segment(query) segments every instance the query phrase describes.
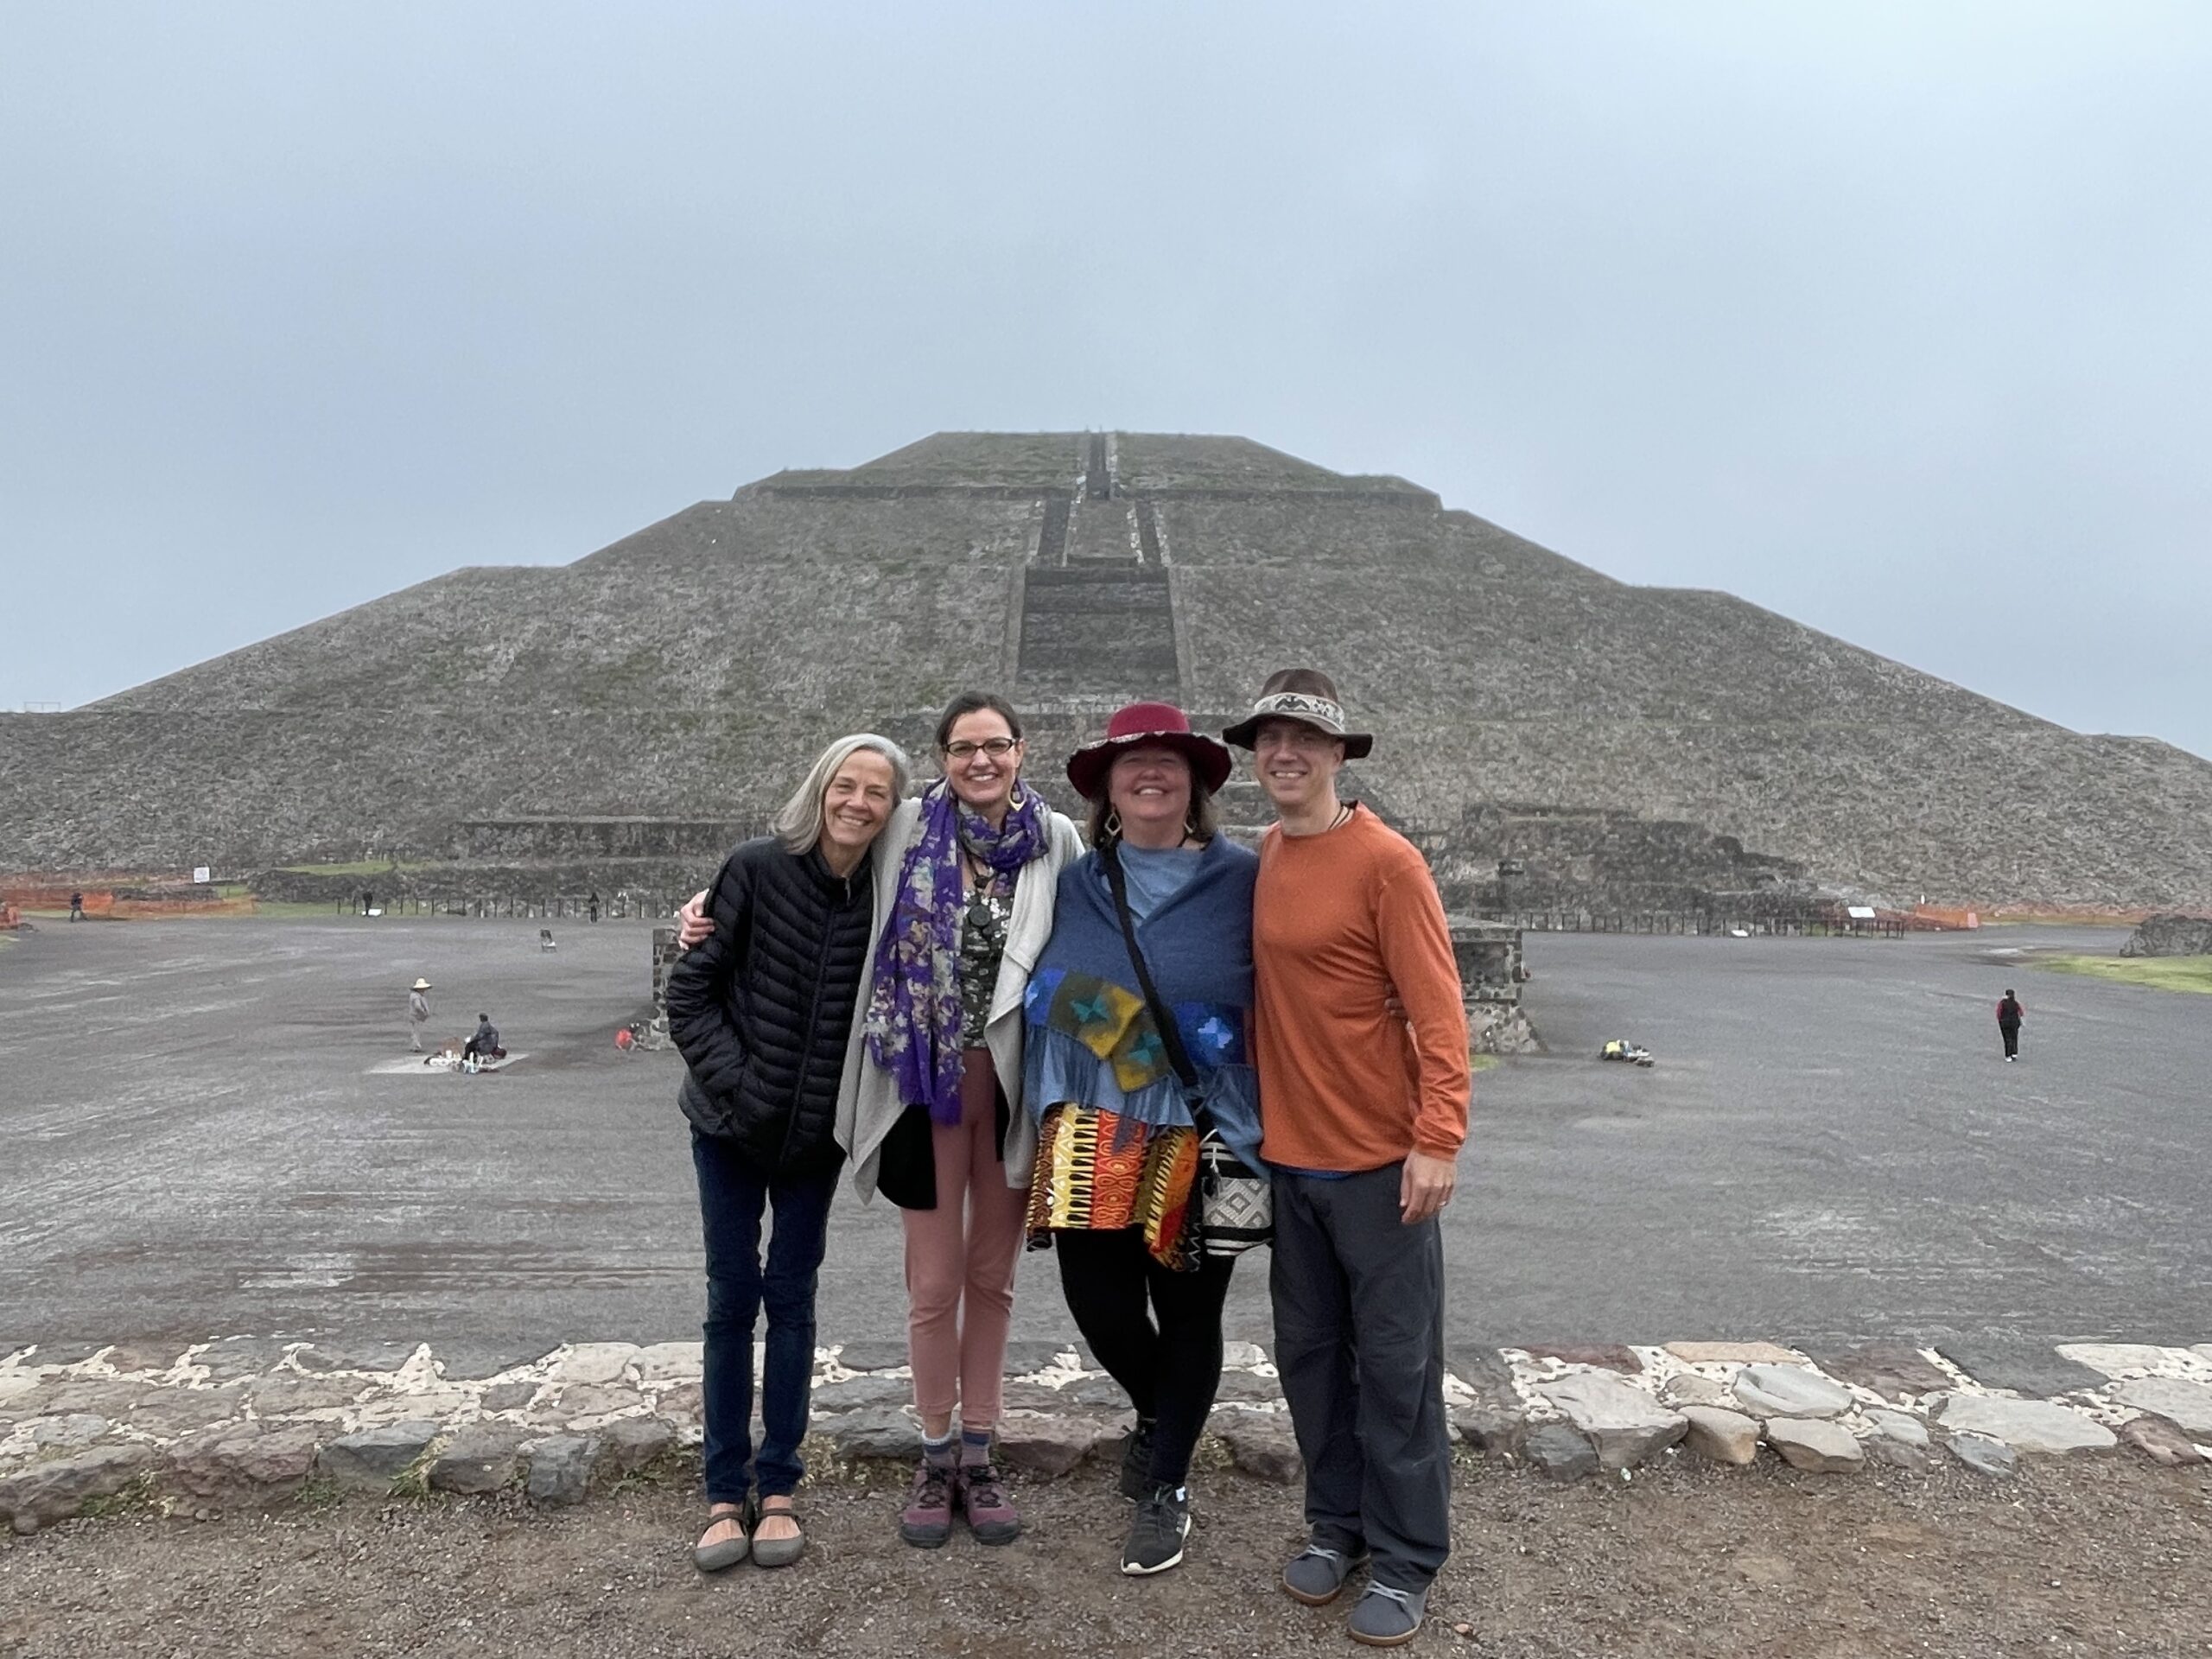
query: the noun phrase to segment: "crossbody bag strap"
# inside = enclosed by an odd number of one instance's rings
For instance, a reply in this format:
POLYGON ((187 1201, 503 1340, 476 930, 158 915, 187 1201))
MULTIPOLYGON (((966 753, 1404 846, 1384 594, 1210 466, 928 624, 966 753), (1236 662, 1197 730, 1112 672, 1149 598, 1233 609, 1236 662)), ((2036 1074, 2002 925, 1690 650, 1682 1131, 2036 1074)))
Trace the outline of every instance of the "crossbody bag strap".
POLYGON ((1199 1087, 1196 1072, 1185 1051, 1176 1023, 1160 996, 1136 937, 1134 919, 1128 902, 1125 874, 1119 862, 1116 847, 1109 842, 1098 854, 1107 876, 1131 963, 1172 1067, 1188 1095, 1196 1096, 1199 1087))

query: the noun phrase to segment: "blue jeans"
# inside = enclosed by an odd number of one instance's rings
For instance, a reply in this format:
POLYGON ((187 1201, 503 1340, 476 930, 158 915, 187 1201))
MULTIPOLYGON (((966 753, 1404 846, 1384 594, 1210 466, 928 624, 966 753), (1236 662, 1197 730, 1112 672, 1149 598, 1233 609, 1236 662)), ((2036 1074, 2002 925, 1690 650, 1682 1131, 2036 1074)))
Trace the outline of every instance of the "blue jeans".
POLYGON ((731 1143, 694 1129, 690 1135, 702 1217, 708 1283, 707 1317, 703 1325, 703 1458, 708 1502, 743 1503, 755 1481, 763 1497, 792 1493, 804 1471, 797 1450, 806 1432, 815 1351, 815 1298, 836 1173, 786 1181, 766 1173, 731 1143), (761 1394, 762 1440, 755 1459, 752 1442, 753 1330, 764 1303, 767 1319, 761 1394), (760 1249, 763 1211, 772 1208, 773 1222, 764 1269, 760 1249))

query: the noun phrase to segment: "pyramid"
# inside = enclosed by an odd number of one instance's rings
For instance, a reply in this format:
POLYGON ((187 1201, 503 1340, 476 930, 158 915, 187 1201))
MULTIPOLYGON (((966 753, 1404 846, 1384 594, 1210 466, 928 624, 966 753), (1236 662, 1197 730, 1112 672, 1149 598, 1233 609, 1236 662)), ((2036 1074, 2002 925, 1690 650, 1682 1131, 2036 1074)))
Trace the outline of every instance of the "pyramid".
POLYGON ((2212 764, 2160 742, 2075 734, 1718 592, 1630 586, 1535 544, 1399 477, 1338 474, 1243 438, 1127 433, 940 434, 852 469, 779 472, 561 567, 468 567, 65 714, 0 715, 0 869, 260 868, 413 850, 430 858, 639 849, 695 852, 771 812, 821 743, 849 729, 880 729, 925 751, 938 708, 960 689, 1003 689, 1023 711, 1040 779, 1123 700, 1164 696, 1216 726, 1238 715, 1274 667, 1323 667, 1379 740, 1359 785, 1390 817, 1445 849, 1510 810, 1619 842, 1624 824, 1669 823, 1836 889, 1888 899, 2197 908, 2212 905, 2212 764))

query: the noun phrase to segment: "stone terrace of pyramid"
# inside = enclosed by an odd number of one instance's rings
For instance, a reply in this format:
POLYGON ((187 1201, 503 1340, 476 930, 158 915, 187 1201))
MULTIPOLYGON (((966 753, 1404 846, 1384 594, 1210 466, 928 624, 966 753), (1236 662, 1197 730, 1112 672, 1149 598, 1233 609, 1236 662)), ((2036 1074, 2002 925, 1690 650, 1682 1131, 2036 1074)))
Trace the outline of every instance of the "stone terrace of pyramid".
POLYGON ((842 730, 871 726, 920 744, 944 697, 966 686, 1007 688, 1031 719, 1033 762, 1042 775, 1127 697, 1166 696, 1217 724, 1241 710, 1268 670, 1294 662, 1327 668, 1382 736, 1361 785, 1402 820, 1447 830, 1478 802, 1553 803, 1689 821, 1839 887, 1890 898, 2198 907, 2212 905, 2212 764, 2156 742, 2078 735, 1718 593, 1631 587, 1557 556, 1395 477, 1339 475, 1240 438, 1125 434, 940 434, 852 470, 785 472, 685 511, 566 567, 467 568, 65 715, 0 716, 0 868, 265 864, 446 845, 468 820, 639 816, 740 821, 772 806, 814 746, 842 730))

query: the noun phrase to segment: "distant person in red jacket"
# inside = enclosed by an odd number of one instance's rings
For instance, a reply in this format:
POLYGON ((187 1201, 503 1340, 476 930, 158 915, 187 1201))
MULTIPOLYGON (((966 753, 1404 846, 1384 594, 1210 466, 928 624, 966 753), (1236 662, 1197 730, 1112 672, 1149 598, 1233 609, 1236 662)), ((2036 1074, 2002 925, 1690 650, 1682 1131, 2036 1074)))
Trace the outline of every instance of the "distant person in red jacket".
POLYGON ((2024 1011, 2012 989, 2008 987, 2001 1001, 1997 1005, 1996 1016, 2005 1050, 2005 1058, 2008 1063, 2017 1061, 2019 1030, 2023 1021, 2024 1011))

